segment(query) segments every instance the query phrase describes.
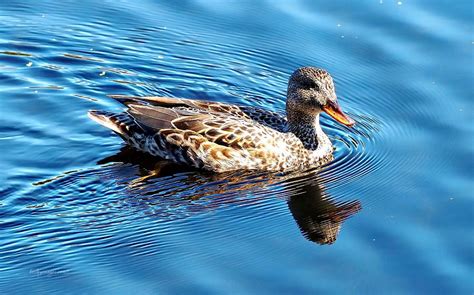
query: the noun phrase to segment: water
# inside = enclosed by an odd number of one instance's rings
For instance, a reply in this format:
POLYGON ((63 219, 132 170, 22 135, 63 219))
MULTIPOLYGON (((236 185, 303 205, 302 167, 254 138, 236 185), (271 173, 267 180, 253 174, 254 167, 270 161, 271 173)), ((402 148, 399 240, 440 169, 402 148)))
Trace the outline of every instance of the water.
POLYGON ((131 292, 177 294, 187 293, 396 294, 468 294, 473 292, 473 155, 473 13, 471 1, 298 1, 239 1, 223 3, 216 1, 8 1, 0 2, 0 196, 0 293, 126 293, 131 292), (337 148, 334 161, 322 169, 295 174, 235 173, 216 175, 187 169, 149 158, 126 149, 119 138, 86 117, 88 109, 120 111, 122 107, 107 96, 117 94, 185 97, 257 106, 283 112, 288 74, 303 64, 323 67, 333 75, 342 107, 359 123, 351 130, 323 117, 324 128, 337 148))

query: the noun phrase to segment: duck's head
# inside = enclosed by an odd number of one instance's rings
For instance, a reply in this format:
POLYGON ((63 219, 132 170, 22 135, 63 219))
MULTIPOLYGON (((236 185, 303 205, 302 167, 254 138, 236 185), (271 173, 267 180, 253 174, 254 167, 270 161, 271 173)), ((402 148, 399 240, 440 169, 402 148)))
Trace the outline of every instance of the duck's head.
POLYGON ((287 96, 287 111, 289 118, 292 114, 306 115, 313 116, 319 114, 322 110, 330 116, 338 122, 347 126, 353 126, 355 121, 343 113, 337 101, 333 80, 329 73, 325 70, 313 67, 303 67, 296 70, 291 76, 289 80, 287 96))

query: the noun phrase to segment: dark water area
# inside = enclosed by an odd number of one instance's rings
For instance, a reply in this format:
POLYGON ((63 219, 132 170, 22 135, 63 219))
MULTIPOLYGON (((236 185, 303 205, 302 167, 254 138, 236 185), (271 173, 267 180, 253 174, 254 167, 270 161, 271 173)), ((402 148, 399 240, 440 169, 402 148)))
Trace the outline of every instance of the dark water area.
POLYGON ((474 292, 473 117, 473 53, 474 45, 472 1, 380 1, 145 1, 10 1, 0 1, 0 235, 0 294, 33 293, 250 294, 470 294, 474 292), (298 173, 259 173, 237 172, 216 175, 178 166, 143 155, 126 148, 120 138, 88 119, 86 112, 91 109, 118 111, 124 109, 108 95, 154 95, 191 98, 256 106, 284 113, 287 79, 295 68, 308 65, 325 68, 332 74, 341 105, 358 123, 350 130, 323 116, 323 126, 336 148, 334 161, 322 168, 298 173))

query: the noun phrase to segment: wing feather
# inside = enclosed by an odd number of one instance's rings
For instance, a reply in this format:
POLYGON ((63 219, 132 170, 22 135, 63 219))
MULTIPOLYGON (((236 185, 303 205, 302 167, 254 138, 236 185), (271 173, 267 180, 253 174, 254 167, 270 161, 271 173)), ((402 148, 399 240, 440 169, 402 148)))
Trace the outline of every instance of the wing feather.
POLYGON ((211 153, 225 156, 230 154, 227 148, 238 150, 258 150, 268 148, 271 144, 266 139, 276 136, 281 130, 268 125, 268 117, 274 113, 262 110, 261 114, 257 108, 243 107, 213 102, 165 97, 151 97, 117 96, 111 96, 129 107, 128 112, 139 124, 150 128, 156 133, 162 134, 167 141, 174 145, 182 146, 188 139, 184 132, 191 132, 200 138, 197 142, 200 148, 208 150, 214 149, 220 151, 211 153))
POLYGON ((127 106, 134 105, 148 105, 169 108, 189 108, 201 110, 206 111, 209 113, 221 113, 230 114, 245 118, 249 118, 237 105, 233 105, 216 102, 188 99, 174 98, 168 97, 150 96, 140 97, 136 96, 114 95, 108 96, 118 101, 127 106))
POLYGON ((177 118, 178 114, 172 109, 153 107, 138 105, 129 105, 130 108, 128 112, 140 125, 144 125, 150 128, 155 130, 159 130, 173 127, 171 121, 177 118))
POLYGON ((147 96, 143 97, 119 95, 110 95, 110 97, 128 106, 132 104, 139 105, 149 105, 170 108, 186 108, 204 111, 208 113, 222 114, 231 115, 239 118, 250 119, 281 132, 286 132, 287 121, 285 117, 278 113, 251 106, 241 106, 208 101, 188 99, 154 96, 147 96))

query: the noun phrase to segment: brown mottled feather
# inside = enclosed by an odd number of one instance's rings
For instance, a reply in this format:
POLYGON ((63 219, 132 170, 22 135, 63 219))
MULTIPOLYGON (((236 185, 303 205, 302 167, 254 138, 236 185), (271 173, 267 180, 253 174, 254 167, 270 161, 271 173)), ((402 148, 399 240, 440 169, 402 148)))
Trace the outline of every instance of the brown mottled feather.
MULTIPOLYGON (((224 171, 236 169, 255 169, 267 164, 270 159, 282 158, 277 149, 272 143, 271 138, 278 136, 278 131, 254 121, 236 106, 207 102, 188 100, 183 103, 184 100, 167 98, 150 98, 140 101, 136 98, 120 98, 129 108, 127 112, 138 125, 156 134, 158 149, 154 152, 153 143, 142 142, 129 137, 129 141, 138 148, 174 161, 186 163, 198 167, 202 166, 206 169, 216 171, 224 171), (169 151, 166 153, 160 153, 161 149, 169 151), (253 162, 248 161, 253 157, 253 162)), ((280 169, 274 167, 269 170, 280 169)))
POLYGON ((178 129, 185 130, 192 130, 198 132, 205 129, 210 128, 203 123, 203 122, 208 119, 209 115, 200 114, 202 115, 195 115, 191 116, 181 117, 175 119, 171 122, 174 127, 178 129))

